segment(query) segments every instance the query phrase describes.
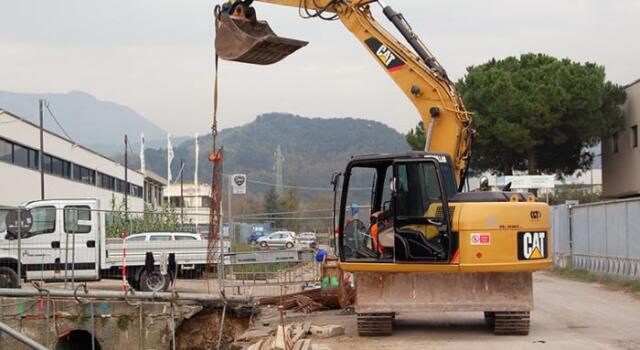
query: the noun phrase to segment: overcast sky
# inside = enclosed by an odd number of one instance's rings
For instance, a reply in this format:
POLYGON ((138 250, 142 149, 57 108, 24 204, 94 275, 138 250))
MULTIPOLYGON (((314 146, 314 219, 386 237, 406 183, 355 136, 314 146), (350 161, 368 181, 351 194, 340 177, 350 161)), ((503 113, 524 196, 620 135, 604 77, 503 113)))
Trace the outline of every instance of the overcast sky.
MULTIPOLYGON (((0 0, 0 90, 23 92, 67 92, 71 90, 83 90, 99 98, 130 106, 163 128, 179 135, 206 131, 210 125, 212 104, 213 41, 212 8, 216 1, 184 0, 39 0, 0 0)), ((526 52, 540 52, 584 62, 589 61, 604 65, 609 79, 620 84, 626 84, 640 78, 640 1, 634 0, 538 0, 534 1, 494 0, 386 0, 385 2, 403 13, 454 79, 462 77, 467 66, 480 64, 493 57, 501 58, 526 52)), ((258 3, 258 17, 269 20, 275 31, 281 35, 308 40, 310 45, 274 66, 254 66, 222 62, 219 123, 222 128, 248 123, 261 113, 274 111, 289 112, 312 117, 352 117, 378 120, 404 132, 417 123, 419 117, 412 106, 370 56, 338 22, 299 19, 296 9, 258 3)), ((380 22, 387 20, 379 13, 380 22)))

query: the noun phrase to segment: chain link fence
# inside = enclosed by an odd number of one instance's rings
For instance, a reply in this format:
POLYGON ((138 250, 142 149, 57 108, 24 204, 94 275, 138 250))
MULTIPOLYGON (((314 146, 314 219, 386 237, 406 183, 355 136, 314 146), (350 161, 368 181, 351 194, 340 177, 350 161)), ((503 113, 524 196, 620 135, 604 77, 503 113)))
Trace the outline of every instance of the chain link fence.
POLYGON ((568 267, 585 270, 596 273, 631 279, 640 279, 640 198, 634 198, 576 205, 561 205, 553 207, 554 253, 554 265, 561 267, 568 267))

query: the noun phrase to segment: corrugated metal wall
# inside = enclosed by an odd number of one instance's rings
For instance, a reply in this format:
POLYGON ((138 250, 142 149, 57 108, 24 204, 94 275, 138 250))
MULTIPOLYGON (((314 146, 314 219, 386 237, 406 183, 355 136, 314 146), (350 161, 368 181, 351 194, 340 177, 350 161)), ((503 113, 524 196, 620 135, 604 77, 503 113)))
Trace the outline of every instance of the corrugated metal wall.
POLYGON ((640 198, 601 202, 570 206, 562 205, 553 207, 554 259, 556 266, 582 269, 597 273, 607 274, 622 277, 640 279, 640 198))

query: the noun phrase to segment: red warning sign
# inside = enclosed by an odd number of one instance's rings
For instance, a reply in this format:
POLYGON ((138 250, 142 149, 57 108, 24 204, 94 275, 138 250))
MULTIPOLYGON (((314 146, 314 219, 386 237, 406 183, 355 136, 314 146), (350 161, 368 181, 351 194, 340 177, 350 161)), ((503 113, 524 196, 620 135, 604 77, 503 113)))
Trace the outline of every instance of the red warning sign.
POLYGON ((490 245, 491 243, 491 235, 488 233, 472 233, 470 236, 470 241, 471 245, 490 245))

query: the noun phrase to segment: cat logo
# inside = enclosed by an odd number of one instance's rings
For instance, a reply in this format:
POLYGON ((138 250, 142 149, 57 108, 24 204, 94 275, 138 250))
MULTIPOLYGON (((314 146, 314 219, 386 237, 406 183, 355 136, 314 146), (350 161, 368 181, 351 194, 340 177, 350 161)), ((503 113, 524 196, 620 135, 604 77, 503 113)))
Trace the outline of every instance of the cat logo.
POLYGON ((377 39, 372 37, 373 38, 366 39, 365 42, 368 47, 372 52, 389 71, 392 72, 400 69, 404 67, 405 65, 404 61, 398 57, 399 56, 377 39))
POLYGON ((531 220, 535 221, 539 221, 541 219, 542 215, 540 211, 532 211, 531 210, 530 215, 531 220))
POLYGON ((377 51, 376 54, 383 64, 388 67, 391 62, 396 59, 396 57, 385 45, 381 45, 377 51))
POLYGON ((528 260, 543 259, 547 257, 547 237, 546 232, 518 232, 518 260, 528 260))

